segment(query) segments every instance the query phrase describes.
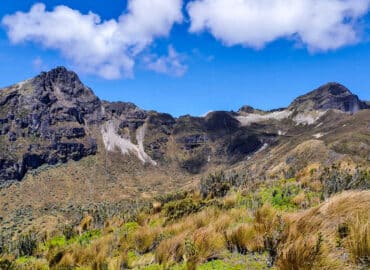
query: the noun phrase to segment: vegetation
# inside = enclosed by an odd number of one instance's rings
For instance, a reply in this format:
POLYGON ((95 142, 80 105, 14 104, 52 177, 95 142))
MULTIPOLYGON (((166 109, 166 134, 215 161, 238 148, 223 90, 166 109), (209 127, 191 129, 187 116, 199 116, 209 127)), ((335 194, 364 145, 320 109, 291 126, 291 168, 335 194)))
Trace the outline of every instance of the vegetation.
POLYGON ((0 262, 0 269, 91 269, 95 270, 116 269, 204 269, 339 269, 354 269, 369 266, 370 242, 370 195, 369 191, 346 192, 334 196, 327 202, 323 202, 324 185, 318 185, 306 182, 301 174, 294 178, 271 181, 269 185, 262 183, 250 188, 235 181, 223 173, 216 173, 206 178, 201 182, 199 191, 178 192, 154 198, 151 204, 143 204, 128 216, 120 214, 110 217, 101 209, 85 215, 78 224, 65 224, 58 234, 41 236, 33 232, 28 232, 20 236, 13 247, 2 244, 2 256, 0 262))

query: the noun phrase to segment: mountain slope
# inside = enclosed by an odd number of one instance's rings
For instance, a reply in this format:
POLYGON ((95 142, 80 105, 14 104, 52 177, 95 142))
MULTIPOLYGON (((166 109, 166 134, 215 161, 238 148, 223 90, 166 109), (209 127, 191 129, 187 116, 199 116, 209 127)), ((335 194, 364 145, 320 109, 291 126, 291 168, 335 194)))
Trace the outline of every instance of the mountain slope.
MULTIPOLYGON (((136 156, 138 160, 144 164, 161 167, 170 165, 179 170, 192 174, 201 173, 214 166, 233 164, 245 160, 267 145, 276 144, 282 136, 295 136, 302 131, 306 133, 304 126, 314 124, 330 110, 337 110, 329 114, 334 118, 348 118, 339 111, 354 113, 368 108, 367 104, 361 101, 346 88, 340 84, 330 83, 296 99, 288 108, 270 112, 259 111, 246 106, 237 113, 229 112, 212 112, 204 117, 183 116, 177 119, 167 114, 142 110, 133 104, 120 102, 111 103, 100 101, 91 90, 83 85, 76 74, 61 67, 39 75, 35 78, 0 91, 0 102, 1 106, 0 117, 0 144, 3 150, 0 159, 0 182, 11 180, 21 180, 27 171, 37 168, 44 164, 53 165, 71 160, 78 160, 89 155, 94 155, 106 149, 110 152, 118 150, 124 155, 129 154, 136 156)), ((319 137, 325 133, 322 125, 313 136, 319 137)))
POLYGON ((307 94, 297 98, 289 107, 296 110, 323 110, 334 109, 350 113, 355 113, 361 110, 370 108, 366 102, 362 101, 348 89, 344 86, 337 83, 328 83, 311 92, 307 94))
POLYGON ((86 126, 90 124, 99 122, 101 117, 101 105, 99 99, 86 87, 81 83, 76 74, 69 72, 64 68, 57 68, 47 73, 43 73, 35 78, 12 86, 0 92, 0 122, 1 146, 3 150, 0 155, 0 182, 8 180, 21 180, 29 169, 35 169, 44 164, 54 165, 60 162, 65 162, 69 160, 78 160, 86 156, 96 153, 97 147, 96 142, 86 126))
POLYGON ((125 203, 133 199, 142 200, 177 190, 193 188, 211 172, 223 170, 232 183, 243 183, 247 185, 284 178, 297 177, 309 185, 318 185, 318 180, 327 194, 355 187, 366 189, 370 184, 362 182, 359 172, 370 168, 370 110, 359 99, 343 86, 331 83, 298 98, 287 108, 271 111, 262 111, 246 106, 237 112, 213 111, 203 117, 183 116, 175 118, 168 114, 143 110, 131 103, 102 101, 93 94, 92 90, 83 85, 75 73, 60 67, 40 75, 33 79, 0 90, 0 182, 2 195, 0 199, 0 214, 3 234, 13 234, 17 229, 40 224, 47 224, 48 220, 59 220, 72 219, 76 212, 81 213, 102 204, 107 208, 117 210, 121 202, 125 203), (347 175, 356 175, 354 182, 346 183, 347 175), (344 179, 336 184, 334 179, 344 179))

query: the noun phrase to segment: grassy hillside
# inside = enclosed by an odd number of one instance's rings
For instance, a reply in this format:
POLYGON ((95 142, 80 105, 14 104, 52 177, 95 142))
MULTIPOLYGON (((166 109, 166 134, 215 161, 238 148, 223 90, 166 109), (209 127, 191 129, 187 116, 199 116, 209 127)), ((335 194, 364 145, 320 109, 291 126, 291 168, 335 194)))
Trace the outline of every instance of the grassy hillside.
MULTIPOLYGON (((2 258, 0 262, 0 269, 154 269, 316 269, 368 269, 370 256, 370 191, 346 191, 338 194, 326 192, 326 179, 308 184, 304 174, 293 178, 245 185, 237 182, 237 178, 227 177, 223 172, 208 176, 201 181, 200 188, 157 197, 143 206, 138 206, 105 219, 89 213, 76 224, 59 224, 52 233, 45 231, 41 234, 38 228, 25 232, 11 243, 2 245, 2 258)), ((361 180, 370 183, 369 171, 361 171, 361 180)), ((328 171, 327 175, 334 175, 328 171)))

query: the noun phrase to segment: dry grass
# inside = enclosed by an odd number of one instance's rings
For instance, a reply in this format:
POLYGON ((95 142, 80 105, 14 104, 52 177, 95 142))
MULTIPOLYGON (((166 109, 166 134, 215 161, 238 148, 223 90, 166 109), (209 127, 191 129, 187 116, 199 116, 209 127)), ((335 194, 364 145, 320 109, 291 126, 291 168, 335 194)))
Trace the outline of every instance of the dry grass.
POLYGON ((56 269, 69 268, 80 265, 87 265, 92 267, 98 270, 105 267, 103 266, 107 263, 107 259, 111 254, 112 250, 117 246, 117 240, 111 235, 109 235, 93 241, 89 246, 81 245, 76 243, 66 250, 62 256, 59 262, 55 262, 56 264, 56 269))
POLYGON ((305 204, 306 200, 306 196, 304 192, 302 190, 298 195, 293 198, 292 201, 295 205, 299 206, 303 206, 305 204))
POLYGON ((168 265, 172 263, 180 262, 183 258, 185 254, 185 240, 187 236, 187 235, 183 233, 168 239, 167 239, 161 242, 157 248, 155 252, 155 257, 157 262, 164 265, 168 265))
POLYGON ((226 233, 226 237, 228 245, 228 248, 232 251, 236 250, 240 253, 244 254, 248 252, 255 252, 263 250, 264 244, 263 238, 255 229, 253 225, 249 224, 244 224, 226 233))
POLYGON ((218 232, 222 233, 228 229, 233 222, 233 220, 228 214, 224 213, 222 214, 220 214, 216 220, 212 223, 212 225, 216 232, 218 232))
POLYGON ((131 240, 132 247, 136 249, 140 254, 144 254, 151 251, 155 246, 156 245, 156 241, 158 238, 161 232, 161 230, 157 228, 151 228, 147 226, 143 226, 145 227, 140 227, 132 236, 132 242, 131 240))
POLYGON ((370 214, 368 211, 367 215, 361 216, 357 216, 354 221, 350 223, 349 230, 349 235, 347 241, 348 248, 350 252, 352 258, 355 263, 368 264, 370 267, 370 214))
POLYGON ((255 222, 254 227, 257 232, 265 237, 271 235, 277 228, 280 222, 280 220, 276 210, 274 208, 267 204, 265 204, 265 205, 257 210, 255 214, 255 222))
MULTIPOLYGON (((149 265, 155 261, 160 264, 166 269, 170 269, 176 264, 185 262, 188 269, 195 269, 201 263, 215 259, 223 259, 228 250, 243 253, 268 252, 275 260, 280 270, 311 269, 355 269, 360 263, 365 265, 369 262, 370 238, 369 232, 370 190, 360 192, 345 192, 312 209, 282 216, 282 212, 267 204, 253 212, 243 207, 228 209, 210 206, 199 212, 179 219, 170 224, 166 223, 164 213, 157 213, 149 215, 147 211, 141 215, 139 224, 129 224, 117 219, 107 223, 98 239, 93 238, 86 244, 77 241, 60 248, 50 249, 49 262, 53 261, 53 269, 73 268, 79 266, 97 270, 108 269, 124 266, 125 268, 149 265), (344 224, 348 224, 348 233, 339 234, 339 229, 344 224), (350 260, 346 261, 344 254, 351 254, 350 260), (126 225, 135 225, 132 230, 126 229, 126 225), (338 246, 338 235, 341 235, 341 242, 338 246)), ((85 218, 79 227, 90 227, 92 222, 85 218)), ((306 199, 300 194, 295 198, 296 203, 300 203, 306 199)))
POLYGON ((77 225, 77 230, 79 234, 81 234, 86 231, 91 229, 92 227, 91 228, 93 221, 93 217, 89 215, 86 215, 82 220, 78 226, 77 225))
POLYGON ((216 231, 211 227, 201 228, 194 232, 192 237, 192 241, 194 245, 195 253, 196 258, 193 259, 198 262, 202 262, 212 258, 216 258, 220 255, 221 251, 225 249, 225 240, 222 234, 216 231))
MULTIPOLYGON (((332 198, 328 201, 315 208, 299 213, 288 216, 286 221, 288 225, 282 237, 278 252, 277 264, 281 270, 302 269, 338 269, 338 264, 343 264, 342 269, 352 269, 355 267, 350 264, 346 265, 337 258, 341 258, 345 250, 336 248, 337 244, 338 226, 344 222, 351 224, 359 216, 370 214, 370 191, 363 191, 361 192, 345 192, 332 198)), ((366 228, 368 222, 360 221, 352 231, 354 232, 352 241, 353 245, 349 249, 356 259, 365 255, 366 246, 368 242, 361 240, 367 233, 366 228)))
POLYGON ((237 204, 238 197, 236 193, 232 193, 232 194, 227 195, 223 200, 224 207, 227 209, 229 209, 234 208, 237 204))

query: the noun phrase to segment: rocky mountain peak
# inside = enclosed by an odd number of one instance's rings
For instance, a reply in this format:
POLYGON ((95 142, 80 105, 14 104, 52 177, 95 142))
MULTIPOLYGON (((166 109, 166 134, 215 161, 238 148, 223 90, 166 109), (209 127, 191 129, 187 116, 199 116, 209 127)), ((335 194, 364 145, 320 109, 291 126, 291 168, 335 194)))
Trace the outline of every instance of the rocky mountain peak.
POLYGON ((101 101, 95 96, 91 89, 87 87, 81 82, 76 73, 69 71, 63 67, 59 67, 48 72, 43 72, 34 78, 4 89, 0 93, 0 139, 2 150, 0 154, 0 183, 5 180, 21 180, 28 170, 37 168, 44 164, 52 165, 78 159, 96 153, 97 147, 96 140, 85 126, 102 123, 103 115, 101 101))
POLYGON ((322 110, 327 110, 331 109, 340 110, 349 113, 355 113, 360 110, 370 108, 366 103, 362 101, 347 88, 339 83, 332 82, 324 85, 306 94, 295 99, 289 107, 289 109, 299 111, 322 110))
POLYGON ((68 103, 64 102, 64 105, 69 106, 69 103, 80 103, 88 105, 90 103, 100 103, 95 95, 92 90, 84 85, 81 81, 76 73, 68 70, 64 67, 58 67, 47 72, 43 72, 32 80, 35 87, 35 93, 44 103, 60 101, 70 101, 68 103))

